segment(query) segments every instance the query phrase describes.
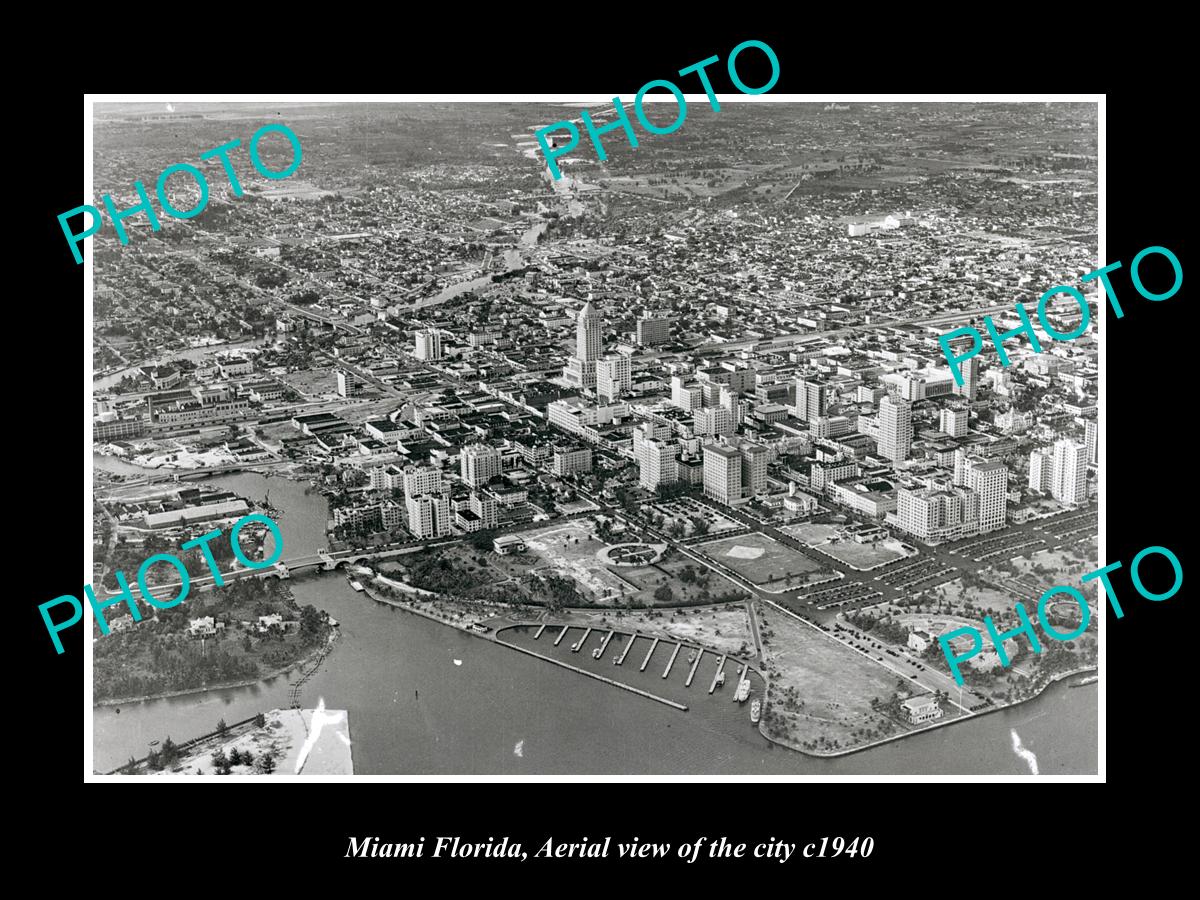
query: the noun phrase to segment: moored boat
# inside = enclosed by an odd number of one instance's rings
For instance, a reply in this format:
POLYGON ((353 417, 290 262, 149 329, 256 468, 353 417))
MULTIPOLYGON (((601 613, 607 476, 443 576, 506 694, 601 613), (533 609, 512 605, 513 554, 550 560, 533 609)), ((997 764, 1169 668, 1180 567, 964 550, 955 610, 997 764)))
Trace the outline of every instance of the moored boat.
POLYGON ((756 698, 751 702, 750 718, 753 723, 757 723, 760 719, 761 707, 761 701, 756 698))

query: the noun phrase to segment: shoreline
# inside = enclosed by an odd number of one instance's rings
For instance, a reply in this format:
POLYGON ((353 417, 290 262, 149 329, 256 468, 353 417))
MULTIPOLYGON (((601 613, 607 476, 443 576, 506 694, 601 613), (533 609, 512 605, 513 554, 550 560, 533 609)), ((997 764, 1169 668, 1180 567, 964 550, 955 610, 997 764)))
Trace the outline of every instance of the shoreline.
POLYGON ((255 677, 233 682, 223 683, 201 687, 162 692, 146 695, 93 701, 92 708, 134 704, 229 689, 247 687, 280 677, 298 667, 302 668, 314 659, 318 654, 332 652, 332 645, 336 643, 339 633, 336 628, 332 628, 330 638, 301 659, 295 660, 284 667, 255 677))
POLYGON ((757 730, 771 743, 808 756, 825 759, 836 758, 871 749, 884 744, 932 731, 939 728, 949 727, 990 714, 1013 708, 1038 698, 1051 686, 1067 678, 1089 672, 1098 672, 1098 666, 1090 665, 1060 673, 1050 678, 1037 692, 1026 698, 1001 705, 996 705, 980 711, 958 716, 867 743, 859 746, 828 752, 816 752, 800 748, 769 734, 764 730, 766 724, 761 720, 757 730))
MULTIPOLYGON (((938 722, 858 746, 829 752, 816 752, 798 747, 767 733, 761 719, 756 729, 770 744, 813 758, 828 759, 846 756, 937 729, 951 726, 1035 700, 1054 684, 1071 677, 1098 670, 1097 665, 1088 665, 1056 674, 1030 696, 1020 700, 938 722)), ((542 622, 504 620, 502 616, 491 616, 477 621, 502 624, 490 624, 490 633, 481 633, 468 625, 451 622, 402 601, 387 599, 367 591, 362 591, 368 599, 413 614, 478 638, 597 679, 617 688, 641 694, 649 699, 676 705, 658 697, 525 649, 500 639, 498 634, 503 628, 536 627, 542 622)), ((314 656, 327 650, 324 644, 305 657, 276 672, 243 681, 118 700, 106 700, 93 703, 94 707, 130 704, 212 691, 245 687, 277 677, 310 662, 314 656)), ((770 683, 754 664, 747 664, 766 684, 764 707, 770 696, 770 683)), ((328 645, 336 643, 338 632, 334 628, 328 645)), ((595 612, 595 608, 586 608, 586 612, 595 612)), ((719 652, 707 647, 707 652, 719 652)), ((569 614, 576 610, 563 610, 569 614)), ((670 640, 679 639, 663 635, 670 640)))

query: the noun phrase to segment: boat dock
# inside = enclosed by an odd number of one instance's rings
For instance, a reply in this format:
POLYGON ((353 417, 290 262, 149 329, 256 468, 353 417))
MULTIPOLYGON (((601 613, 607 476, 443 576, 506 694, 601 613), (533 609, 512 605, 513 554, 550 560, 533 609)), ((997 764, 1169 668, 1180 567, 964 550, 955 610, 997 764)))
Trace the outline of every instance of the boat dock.
POLYGON ((715 690, 718 680, 722 672, 727 658, 723 653, 718 663, 717 669, 710 684, 708 691, 711 695, 715 690))
POLYGON ((539 639, 542 634, 545 630, 547 626, 544 622, 536 632, 534 636, 534 640, 539 639))
POLYGON ((572 671, 601 681, 605 683, 636 694, 682 711, 688 711, 688 706, 672 700, 655 695, 643 690, 624 684, 620 682, 544 655, 520 646, 496 638, 496 642, 517 651, 568 669, 572 671))
POLYGON ((625 658, 628 654, 636 639, 636 634, 631 634, 629 642, 628 642, 616 663, 618 665, 623 664, 625 658))
POLYGON ((562 630, 554 642, 554 646, 558 646, 571 626, 567 625, 562 628, 562 630))
POLYGON ((572 648, 572 652, 578 652, 584 645, 590 634, 593 629, 592 627, 588 627, 583 636, 572 648))
POLYGON ((602 658, 608 644, 615 633, 615 631, 610 631, 603 639, 599 649, 600 651, 599 657, 602 658))
POLYGON ((704 652, 702 648, 695 648, 697 656, 693 662, 685 683, 685 687, 690 687, 699 664, 703 656, 704 652))
POLYGON ((661 638, 655 637, 650 648, 645 657, 639 671, 644 671, 661 638))
POLYGON ((676 644, 674 649, 662 675, 663 680, 667 678, 675 660, 683 644, 676 644))

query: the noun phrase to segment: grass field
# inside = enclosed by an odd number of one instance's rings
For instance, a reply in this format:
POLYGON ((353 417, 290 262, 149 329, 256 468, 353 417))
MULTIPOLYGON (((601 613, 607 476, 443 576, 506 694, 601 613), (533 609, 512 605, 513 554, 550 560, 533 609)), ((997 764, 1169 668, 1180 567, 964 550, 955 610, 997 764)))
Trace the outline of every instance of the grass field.
POLYGON ((774 737, 801 748, 828 751, 848 748, 900 732, 902 728, 870 707, 871 698, 886 700, 899 686, 896 674, 811 627, 777 611, 768 611, 759 617, 765 640, 764 647, 771 683, 769 716, 766 720, 767 730, 774 737))
POLYGON ((696 548, 712 559, 723 564, 754 584, 780 590, 798 587, 820 580, 829 573, 817 562, 761 533, 752 533, 703 543, 696 548))
POLYGON ((783 530, 810 546, 860 571, 868 570, 908 556, 901 548, 899 541, 893 540, 862 544, 849 539, 834 541, 841 529, 834 525, 805 523, 796 525, 786 526, 783 530))

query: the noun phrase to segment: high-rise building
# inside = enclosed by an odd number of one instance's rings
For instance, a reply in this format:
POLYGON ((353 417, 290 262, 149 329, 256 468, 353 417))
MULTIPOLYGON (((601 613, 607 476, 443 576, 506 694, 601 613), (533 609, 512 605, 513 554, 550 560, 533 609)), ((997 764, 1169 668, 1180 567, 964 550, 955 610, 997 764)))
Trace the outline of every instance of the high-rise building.
POLYGON ((1029 471, 1028 486, 1031 491, 1044 493, 1049 491, 1053 483, 1054 458, 1042 450, 1031 451, 1029 462, 1029 471))
POLYGON ((671 380, 672 395, 671 400, 672 404, 686 411, 692 411, 702 406, 703 392, 702 388, 696 382, 689 382, 681 376, 673 376, 671 380))
POLYGON ((965 462, 967 487, 978 496, 978 514, 979 532, 984 533, 1003 528, 1006 520, 1008 468, 1002 463, 987 461, 976 457, 968 457, 965 462))
POLYGON ((912 414, 910 402, 903 400, 896 400, 889 396, 884 396, 879 403, 879 436, 878 445, 879 455, 892 461, 894 465, 900 465, 908 456, 911 448, 913 431, 911 418, 912 414))
POLYGON ((486 484, 493 478, 501 474, 502 468, 502 455, 500 449, 482 444, 474 444, 462 448, 460 455, 460 474, 463 481, 472 488, 477 488, 486 484))
POLYGON ((767 448, 758 444, 744 443, 740 448, 742 458, 741 473, 741 481, 743 494, 747 497, 753 497, 765 491, 766 487, 767 467, 769 452, 767 448))
POLYGON ((976 534, 978 530, 979 497, 972 491, 961 487, 949 488, 929 488, 915 489, 906 487, 898 490, 896 520, 899 528, 923 541, 936 542, 955 539, 976 534))
POLYGON ((639 485, 648 490, 657 490, 660 486, 677 482, 679 478, 678 462, 679 444, 672 442, 650 439, 642 442, 641 447, 639 474, 639 485))
POLYGON ((610 402, 628 393, 631 388, 631 362, 629 358, 624 356, 610 356, 596 362, 596 392, 599 399, 610 402))
POLYGON ((696 409, 694 413, 694 430, 697 435, 728 435, 733 433, 735 429, 733 414, 726 407, 714 406, 715 407, 696 409))
POLYGON ((593 463, 591 448, 579 445, 559 446, 554 448, 551 467, 553 474, 563 476, 591 472, 593 463))
POLYGON ((670 340, 670 320, 663 317, 647 315, 638 320, 636 336, 638 344, 644 346, 666 343, 670 340))
POLYGON ((469 499, 469 509, 477 517, 478 527, 483 530, 496 528, 498 520, 497 509, 498 505, 497 500, 492 496, 486 493, 472 492, 469 499))
POLYGON ((442 471, 430 466, 419 466, 413 465, 405 468, 403 475, 403 485, 405 496, 419 496, 425 494, 437 494, 443 491, 442 471))
POLYGON ((733 448, 715 444, 708 444, 703 447, 703 478, 705 495, 726 505, 740 499, 742 491, 741 478, 741 454, 733 448))
POLYGON ((593 390, 596 386, 596 363, 600 356, 603 343, 602 329, 603 325, 601 316, 589 300, 581 310, 577 319, 576 354, 569 358, 564 370, 564 379, 583 390, 593 390))
POLYGON ((340 396, 349 398, 350 397, 358 396, 361 391, 361 383, 357 376, 351 371, 341 368, 336 368, 335 373, 337 384, 337 391, 340 396))
POLYGON ((1054 446, 1054 468, 1051 492, 1055 499, 1064 504, 1081 504, 1087 501, 1087 451, 1086 446, 1067 439, 1061 439, 1054 446))
POLYGON ((951 408, 941 409, 939 430, 948 435, 955 438, 965 437, 968 431, 969 411, 965 409, 951 408))
POLYGON ((815 378, 798 379, 796 385, 796 400, 795 413, 796 417, 806 422, 815 417, 822 416, 827 412, 829 399, 827 386, 822 379, 815 378))
POLYGON ((1095 419, 1088 419, 1085 423, 1085 445, 1087 453, 1087 462, 1091 465, 1098 465, 1098 421, 1095 419))
POLYGON ((602 317, 589 300, 581 310, 577 322, 576 349, 576 356, 582 360, 595 361, 600 357, 603 341, 602 330, 603 326, 602 317))
POLYGON ((444 536, 450 532, 450 510, 448 498, 444 495, 406 496, 406 505, 409 531, 418 539, 434 538, 444 536))
POLYGON ((414 341, 414 353, 417 358, 423 360, 442 360, 442 338, 440 332, 434 329, 422 329, 415 332, 414 341))
POLYGON ((976 399, 979 383, 979 376, 981 363, 978 357, 973 357, 960 364, 960 375, 963 381, 962 385, 955 383, 953 389, 954 393, 965 397, 972 402, 976 399))

